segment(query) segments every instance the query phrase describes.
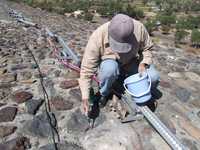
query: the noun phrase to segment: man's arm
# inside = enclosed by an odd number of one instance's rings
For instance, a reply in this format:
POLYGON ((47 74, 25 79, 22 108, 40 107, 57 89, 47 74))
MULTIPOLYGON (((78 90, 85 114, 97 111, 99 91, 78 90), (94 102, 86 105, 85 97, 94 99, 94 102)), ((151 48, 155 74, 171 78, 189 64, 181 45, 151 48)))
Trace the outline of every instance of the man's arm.
POLYGON ((98 66, 100 58, 100 47, 98 43, 98 36, 99 36, 97 31, 94 31, 94 32, 89 39, 87 46, 86 46, 82 61, 81 68, 79 83, 82 95, 82 99, 84 100, 88 100, 89 98, 89 93, 91 86, 91 77, 96 73, 98 66))
POLYGON ((151 50, 152 50, 154 45, 153 44, 151 39, 150 38, 149 34, 146 29, 144 25, 142 27, 142 44, 140 48, 142 56, 142 60, 141 60, 140 64, 144 64, 149 65, 152 63, 152 54, 151 50))
POLYGON ((142 25, 141 34, 141 43, 140 50, 139 55, 140 53, 140 59, 141 61, 138 68, 138 72, 141 73, 145 71, 149 64, 150 65, 152 62, 152 55, 151 51, 153 47, 153 44, 147 31, 144 25, 142 25))

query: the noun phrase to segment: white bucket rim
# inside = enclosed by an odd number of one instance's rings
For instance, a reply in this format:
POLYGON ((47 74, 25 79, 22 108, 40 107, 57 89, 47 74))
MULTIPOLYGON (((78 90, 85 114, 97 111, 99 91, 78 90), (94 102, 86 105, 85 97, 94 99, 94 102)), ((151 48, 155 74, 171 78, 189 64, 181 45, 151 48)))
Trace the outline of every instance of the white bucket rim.
MULTIPOLYGON (((128 93, 134 97, 137 97, 138 98, 145 95, 150 92, 151 88, 151 79, 148 73, 148 71, 146 71, 145 76, 146 77, 147 74, 148 78, 148 79, 150 83, 148 88, 147 91, 144 92, 137 95, 134 94, 130 92, 126 86, 126 84, 132 83, 136 83, 134 82, 125 83, 125 80, 129 78, 129 77, 124 80, 124 84, 123 85, 125 89, 128 93)), ((144 79, 144 78, 140 77, 143 79, 144 79)), ((142 80, 137 80, 140 81, 142 80)))

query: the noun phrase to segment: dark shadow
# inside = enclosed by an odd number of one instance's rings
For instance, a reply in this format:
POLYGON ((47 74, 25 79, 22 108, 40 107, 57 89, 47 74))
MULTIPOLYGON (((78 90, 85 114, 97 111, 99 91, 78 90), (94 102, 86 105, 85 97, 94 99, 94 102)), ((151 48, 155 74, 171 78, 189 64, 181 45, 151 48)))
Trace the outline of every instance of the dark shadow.
POLYGON ((150 100, 144 103, 137 103, 138 106, 148 106, 151 111, 154 112, 155 112, 155 111, 157 107, 157 101, 154 99, 150 99, 150 100))
POLYGON ((95 101, 91 107, 89 113, 88 111, 88 116, 89 118, 94 120, 99 116, 100 112, 99 102, 97 101, 95 101))
POLYGON ((155 88, 151 90, 152 98, 153 99, 157 100, 161 98, 163 94, 162 93, 159 89, 155 88))
POLYGON ((138 106, 148 106, 151 111, 154 112, 155 112, 156 108, 157 108, 158 104, 157 100, 161 98, 163 94, 162 93, 161 91, 156 88, 152 89, 151 92, 152 96, 150 100, 144 103, 138 103, 140 104, 137 103, 138 106))

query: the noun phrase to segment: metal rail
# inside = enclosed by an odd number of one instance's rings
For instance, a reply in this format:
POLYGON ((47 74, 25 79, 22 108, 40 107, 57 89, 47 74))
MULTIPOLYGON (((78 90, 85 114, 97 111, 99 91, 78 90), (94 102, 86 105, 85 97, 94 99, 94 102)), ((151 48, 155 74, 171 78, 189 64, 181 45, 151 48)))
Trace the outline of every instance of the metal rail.
POLYGON ((185 150, 188 148, 185 148, 182 144, 169 129, 165 126, 155 114, 146 106, 138 106, 138 110, 140 110, 145 117, 153 126, 163 138, 171 147, 172 149, 177 150, 185 150))
POLYGON ((38 27, 36 26, 38 25, 30 21, 26 18, 24 16, 23 17, 21 13, 19 13, 16 11, 12 9, 9 9, 8 13, 11 17, 15 18, 18 22, 24 23, 26 25, 38 27))
POLYGON ((142 113, 147 120, 148 120, 161 136, 168 144, 173 150, 188 150, 176 137, 160 120, 147 106, 137 106, 134 101, 131 97, 132 96, 122 96, 122 101, 126 103, 130 109, 130 110, 135 111, 142 113))
POLYGON ((45 28, 46 32, 48 36, 57 40, 62 47, 64 49, 61 51, 59 51, 59 55, 61 55, 59 57, 63 59, 70 60, 68 59, 75 61, 73 62, 77 65, 80 65, 80 58, 73 52, 74 51, 70 49, 63 39, 63 38, 57 35, 56 35, 53 33, 47 28, 45 28))

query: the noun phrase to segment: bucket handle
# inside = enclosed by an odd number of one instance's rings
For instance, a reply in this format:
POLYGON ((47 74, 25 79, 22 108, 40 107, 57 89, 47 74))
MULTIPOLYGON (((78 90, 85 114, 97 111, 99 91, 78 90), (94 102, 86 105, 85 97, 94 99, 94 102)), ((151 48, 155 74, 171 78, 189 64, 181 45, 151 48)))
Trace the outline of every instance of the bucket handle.
MULTIPOLYGON (((148 71, 145 72, 147 72, 147 76, 150 83, 148 90, 140 94, 136 95, 135 95, 128 90, 126 86, 126 83, 123 84, 124 87, 127 92, 131 95, 135 97, 140 97, 146 94, 150 91, 151 87, 151 79, 149 75, 148 71)), ((130 81, 129 83, 131 83, 130 81)))

